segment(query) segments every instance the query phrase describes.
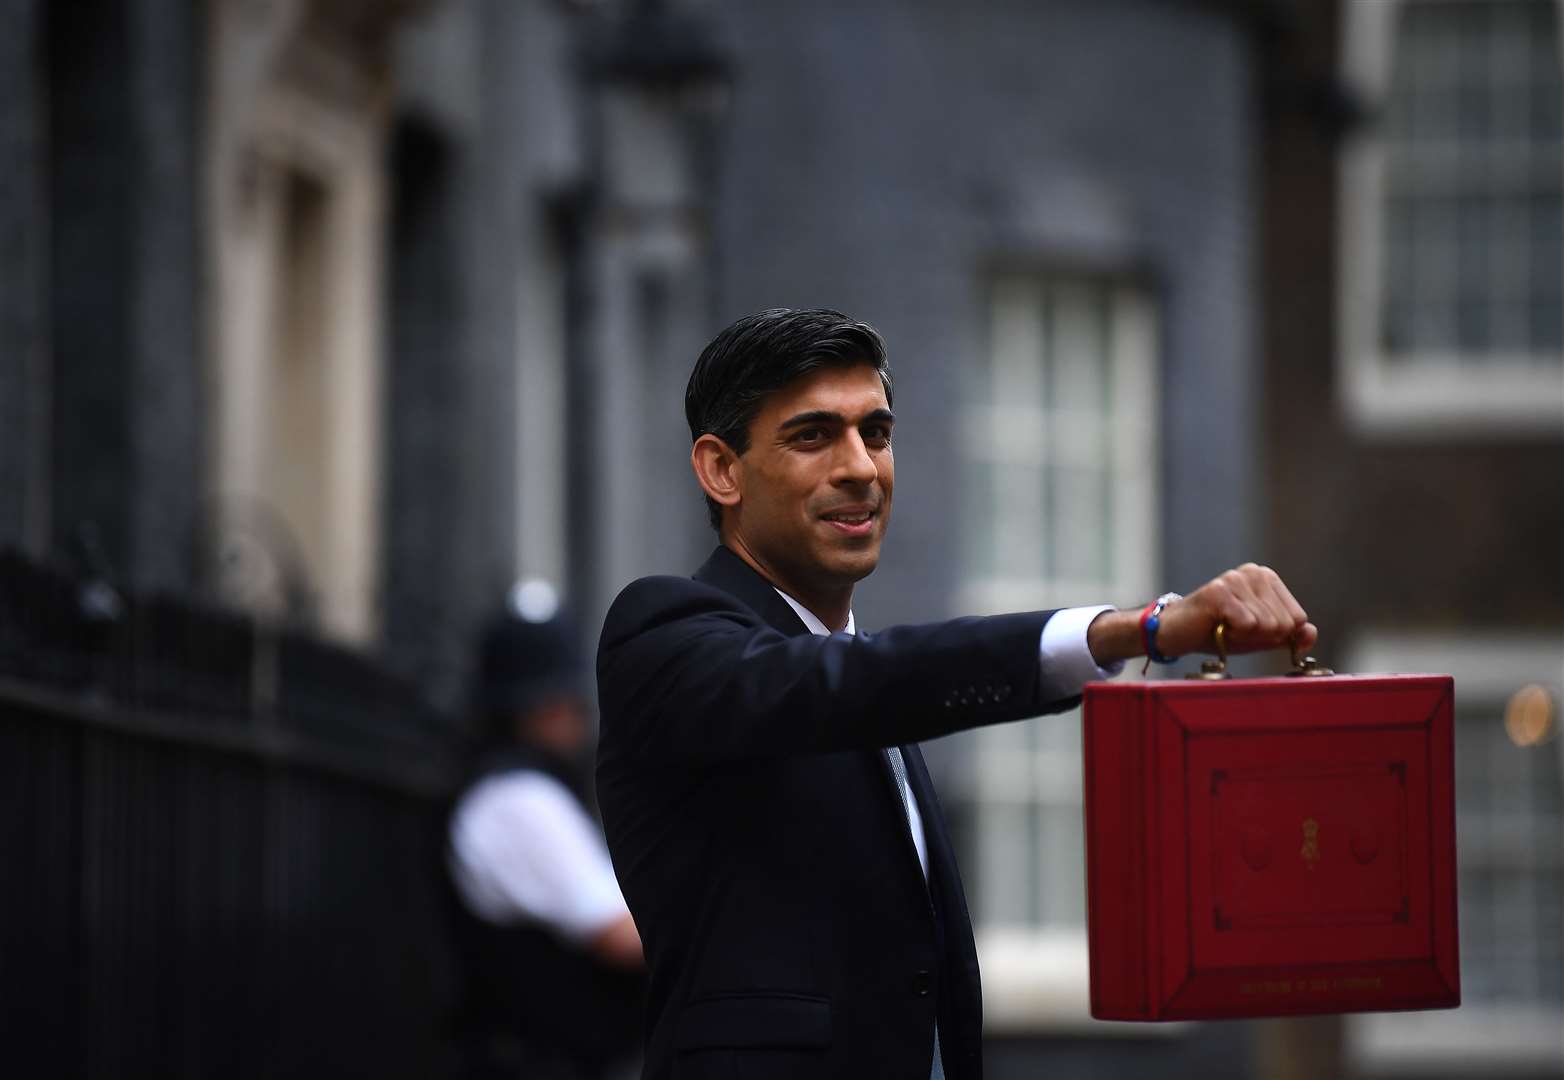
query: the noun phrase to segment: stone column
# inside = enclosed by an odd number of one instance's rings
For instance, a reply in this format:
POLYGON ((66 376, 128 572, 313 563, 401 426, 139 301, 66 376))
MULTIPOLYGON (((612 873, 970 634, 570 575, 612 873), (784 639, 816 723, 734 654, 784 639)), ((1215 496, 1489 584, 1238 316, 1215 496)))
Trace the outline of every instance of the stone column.
POLYGON ((172 0, 90 0, 71 6, 68 20, 59 6, 47 31, 51 125, 50 258, 49 298, 52 346, 52 537, 57 549, 78 550, 85 535, 94 536, 110 574, 142 588, 184 588, 192 579, 200 436, 198 341, 197 199, 195 138, 197 6, 172 0))
POLYGON ((0 412, 0 548, 15 547, 39 554, 46 541, 47 510, 48 356, 43 284, 47 269, 46 197, 43 185, 45 144, 41 14, 37 0, 0 0, 0 283, 0 412))

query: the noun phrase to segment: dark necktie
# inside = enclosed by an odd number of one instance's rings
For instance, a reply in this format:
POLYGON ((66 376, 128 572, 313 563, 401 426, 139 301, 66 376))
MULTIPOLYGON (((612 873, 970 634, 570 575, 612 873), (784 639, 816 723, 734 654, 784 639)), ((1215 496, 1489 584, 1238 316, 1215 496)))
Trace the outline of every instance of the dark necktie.
MULTIPOLYGON (((904 815, 911 831, 911 819, 907 804, 908 792, 905 763, 899 747, 892 746, 885 750, 886 757, 896 783, 897 791, 902 803, 904 815)), ((938 1025, 936 1021, 934 1036, 933 1056, 930 1080, 944 1080, 944 1076, 939 1041, 938 1025)))

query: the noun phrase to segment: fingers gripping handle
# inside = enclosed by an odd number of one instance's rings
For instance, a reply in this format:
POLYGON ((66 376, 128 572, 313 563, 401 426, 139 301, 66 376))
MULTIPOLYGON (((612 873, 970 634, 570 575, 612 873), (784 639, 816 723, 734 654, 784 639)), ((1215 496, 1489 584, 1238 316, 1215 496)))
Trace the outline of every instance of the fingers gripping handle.
MULTIPOLYGON (((1187 679, 1218 681, 1231 678, 1227 669, 1226 622, 1219 622, 1212 633, 1217 655, 1216 659, 1203 661, 1200 670, 1186 675, 1187 679)), ((1291 644, 1292 669, 1285 674, 1289 676, 1302 677, 1332 676, 1335 672, 1312 656, 1300 656, 1296 639, 1291 644)))

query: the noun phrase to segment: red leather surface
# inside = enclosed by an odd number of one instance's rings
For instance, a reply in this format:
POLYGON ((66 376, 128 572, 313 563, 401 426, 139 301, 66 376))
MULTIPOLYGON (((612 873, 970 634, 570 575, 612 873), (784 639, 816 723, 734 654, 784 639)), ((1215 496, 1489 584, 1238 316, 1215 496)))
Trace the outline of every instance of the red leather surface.
POLYGON ((1086 687, 1083 738, 1092 1015, 1101 1019, 1172 1020, 1446 1007, 1460 1004, 1456 929, 1452 682, 1448 676, 1397 675, 1099 684, 1086 687))

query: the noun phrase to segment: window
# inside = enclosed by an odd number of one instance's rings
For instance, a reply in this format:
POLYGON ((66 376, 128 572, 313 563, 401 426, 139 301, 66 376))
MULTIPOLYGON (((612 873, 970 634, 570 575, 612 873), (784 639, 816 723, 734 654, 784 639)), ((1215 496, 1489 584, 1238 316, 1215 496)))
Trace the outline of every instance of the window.
POLYGON ((1557 735, 1564 680, 1564 635, 1482 639, 1471 634, 1453 638, 1375 632, 1355 643, 1350 671, 1441 671, 1455 676, 1455 736, 1460 952, 1463 1006, 1458 1012, 1365 1015, 1352 1020, 1350 1047, 1359 1072, 1370 1073, 1410 1068, 1461 1075, 1540 1074, 1564 1067, 1564 1045, 1557 1036, 1564 1027, 1564 742, 1557 735), (1520 731, 1509 707, 1519 689, 1541 686, 1540 722, 1520 731))
POLYGON ((1340 374, 1348 412, 1355 421, 1377 430, 1456 424, 1488 430, 1564 430, 1564 104, 1563 0, 1386 0, 1345 6, 1347 75, 1376 117, 1371 129, 1349 146, 1343 160, 1340 374))
POLYGON ((303 620, 335 639, 368 643, 378 632, 380 438, 381 210, 384 200, 384 114, 376 67, 335 40, 316 39, 312 23, 276 29, 264 57, 250 56, 254 32, 228 5, 219 5, 213 32, 212 88, 207 103, 208 264, 212 275, 209 320, 211 337, 208 495, 214 511, 209 551, 220 598, 262 616, 303 620))
MULTIPOLYGON (((1112 280, 1017 273, 995 276, 988 291, 988 345, 963 413, 964 570, 959 604, 964 612, 998 612, 1119 601, 1150 595, 1156 575, 1158 401, 1154 309, 1142 290, 1112 280)), ((1070 714, 1035 723, 995 726, 971 734, 972 761, 957 817, 966 827, 966 848, 991 1026, 1086 1021, 1087 982, 1079 715, 1070 714)))

